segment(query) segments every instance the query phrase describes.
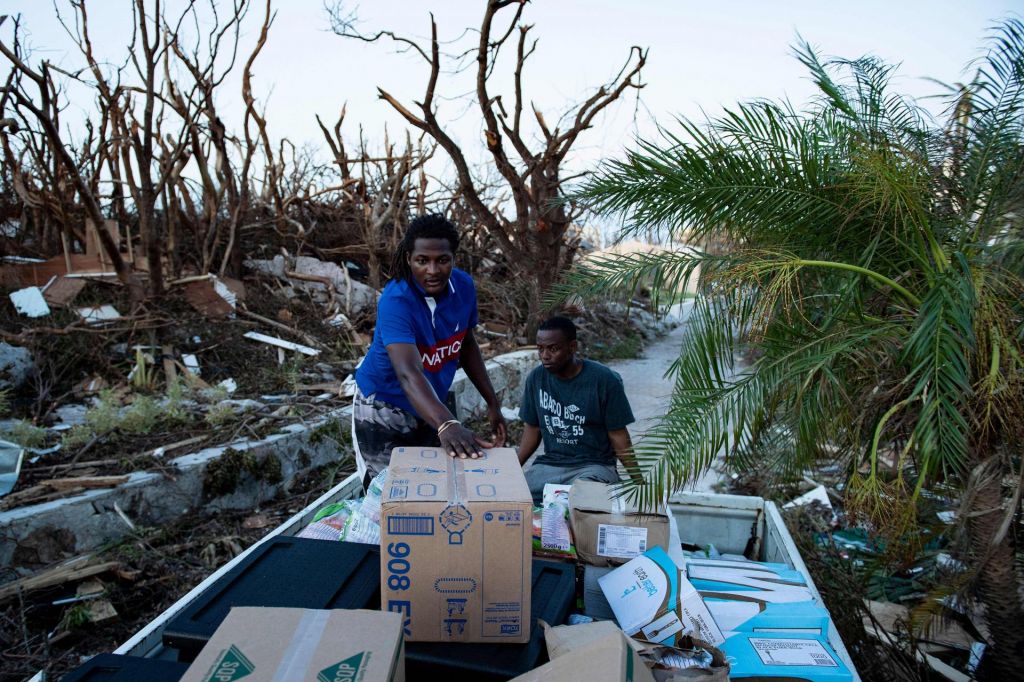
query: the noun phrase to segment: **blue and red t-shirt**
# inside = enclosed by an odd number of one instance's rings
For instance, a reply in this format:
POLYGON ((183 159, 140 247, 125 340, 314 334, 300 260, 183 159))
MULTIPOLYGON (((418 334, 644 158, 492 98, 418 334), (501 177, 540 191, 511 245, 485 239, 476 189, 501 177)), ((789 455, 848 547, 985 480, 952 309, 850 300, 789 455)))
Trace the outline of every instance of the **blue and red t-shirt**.
POLYGON ((372 342, 365 358, 356 371, 355 380, 362 394, 416 414, 401 387, 387 353, 386 346, 395 343, 413 344, 418 348, 425 377, 441 401, 445 400, 460 362, 460 352, 466 333, 478 324, 476 291, 471 276, 458 269, 452 269, 447 294, 437 300, 429 297, 415 281, 393 280, 386 285, 378 302, 377 321, 372 342))

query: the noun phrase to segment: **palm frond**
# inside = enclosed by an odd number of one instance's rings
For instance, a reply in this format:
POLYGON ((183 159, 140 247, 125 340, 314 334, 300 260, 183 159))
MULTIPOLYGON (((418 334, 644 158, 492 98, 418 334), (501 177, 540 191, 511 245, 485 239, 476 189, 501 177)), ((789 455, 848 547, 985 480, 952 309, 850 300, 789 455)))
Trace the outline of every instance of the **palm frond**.
POLYGON ((679 134, 668 134, 665 146, 645 141, 623 161, 611 161, 585 183, 577 197, 601 213, 626 216, 634 231, 652 226, 666 227, 675 237, 688 237, 693 243, 716 231, 741 235, 747 240, 759 233, 775 235, 798 234, 803 236, 819 234, 821 226, 841 225, 843 214, 839 200, 822 189, 840 178, 832 167, 837 156, 824 147, 812 124, 776 105, 762 102, 741 105, 707 129, 684 121, 679 134))
POLYGON ((700 273, 707 274, 728 266, 735 261, 735 257, 709 254, 693 248, 686 248, 675 251, 594 256, 577 264, 554 286, 545 294, 545 302, 549 305, 558 305, 573 296, 593 297, 619 293, 631 293, 642 285, 649 286, 655 295, 655 305, 671 304, 683 296, 700 273))
POLYGON ((921 407, 914 433, 923 456, 923 473, 960 472, 965 462, 969 429, 965 411, 973 389, 971 380, 970 355, 976 347, 974 328, 975 293, 969 263, 958 253, 955 267, 947 271, 923 299, 914 328, 907 342, 903 356, 903 363, 910 368, 907 379, 908 385, 912 386, 911 398, 920 401, 921 407))
POLYGON ((974 241, 985 240, 989 216, 998 228, 999 219, 1012 207, 1003 204, 1003 200, 1011 198, 1019 208, 1021 179, 1024 174, 1024 152, 1020 143, 1024 137, 1024 24, 1016 18, 996 26, 991 35, 988 50, 984 57, 975 62, 976 76, 960 99, 966 111, 956 119, 958 128, 965 139, 962 152, 962 201, 961 216, 975 226, 974 241))

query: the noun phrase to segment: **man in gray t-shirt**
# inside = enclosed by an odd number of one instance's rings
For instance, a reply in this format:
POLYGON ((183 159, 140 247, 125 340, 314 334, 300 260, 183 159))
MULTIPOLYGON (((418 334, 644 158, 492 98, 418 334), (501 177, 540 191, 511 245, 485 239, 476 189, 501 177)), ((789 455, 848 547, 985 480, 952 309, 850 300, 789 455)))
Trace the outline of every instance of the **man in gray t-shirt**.
POLYGON ((518 452, 520 462, 524 465, 543 439, 544 451, 525 473, 534 501, 539 504, 545 483, 569 484, 578 479, 613 483, 619 481, 615 458, 620 459, 630 474, 639 481, 640 476, 632 451, 632 444, 626 426, 635 421, 619 374, 597 362, 577 358, 576 326, 566 317, 553 317, 543 323, 537 332, 537 346, 542 367, 535 368, 528 376, 519 413, 526 426, 518 452))

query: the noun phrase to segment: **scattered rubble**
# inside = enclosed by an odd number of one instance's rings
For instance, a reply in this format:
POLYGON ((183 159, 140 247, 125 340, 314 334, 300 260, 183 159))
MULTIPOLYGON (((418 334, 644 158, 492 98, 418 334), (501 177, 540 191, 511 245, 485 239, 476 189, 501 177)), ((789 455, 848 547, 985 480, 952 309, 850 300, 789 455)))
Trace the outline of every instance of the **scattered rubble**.
POLYGON ((32 318, 44 317, 50 314, 50 309, 46 301, 40 288, 36 287, 29 287, 11 293, 9 297, 17 312, 22 315, 32 318))
POLYGON ((31 352, 25 348, 11 345, 5 342, 0 342, 0 390, 17 388, 21 386, 29 379, 35 368, 31 352))
POLYGON ((323 493, 352 470, 350 463, 338 470, 315 470, 286 493, 257 510, 229 511, 195 515, 177 524, 153 528, 137 527, 129 538, 99 553, 77 556, 60 562, 39 573, 0 586, 0 641, 4 642, 0 665, 11 679, 27 679, 39 670, 47 670, 48 679, 60 679, 62 675, 96 653, 112 650, 215 570, 323 493))

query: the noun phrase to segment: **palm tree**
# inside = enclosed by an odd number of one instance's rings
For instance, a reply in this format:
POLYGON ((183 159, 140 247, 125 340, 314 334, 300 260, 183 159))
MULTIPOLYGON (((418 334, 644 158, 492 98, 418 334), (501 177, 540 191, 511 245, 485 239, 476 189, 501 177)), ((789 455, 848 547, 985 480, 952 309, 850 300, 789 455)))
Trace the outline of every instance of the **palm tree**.
POLYGON ((921 492, 938 483, 959 491, 973 594, 984 604, 992 639, 984 664, 993 675, 1014 676, 1024 655, 1024 618, 1014 563, 1024 436, 1024 241, 1024 23, 1011 19, 993 29, 970 84, 952 89, 946 120, 940 124, 912 100, 889 91, 893 68, 874 58, 824 61, 804 42, 795 51, 818 85, 818 96, 803 109, 767 101, 742 104, 706 124, 684 120, 660 142, 642 142, 622 160, 607 163, 586 182, 579 196, 600 212, 625 217, 624 236, 657 227, 677 236, 686 231, 695 245, 712 240, 732 245, 722 253, 700 250, 610 259, 577 267, 557 293, 594 294, 653 280, 655 294, 680 291, 680 284, 696 276, 700 287, 680 356, 674 367, 675 389, 669 413, 637 449, 648 479, 628 492, 648 505, 706 471, 724 447, 739 466, 765 457, 767 441, 783 438, 788 445, 769 465, 785 474, 825 458, 841 459, 849 471, 848 507, 894 538, 912 536, 921 492), (732 377, 734 356, 743 347, 755 358, 732 377), (878 466, 881 451, 894 452, 893 474, 878 466))

